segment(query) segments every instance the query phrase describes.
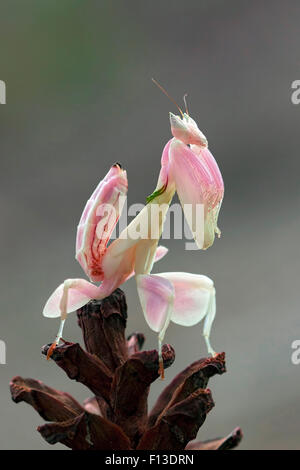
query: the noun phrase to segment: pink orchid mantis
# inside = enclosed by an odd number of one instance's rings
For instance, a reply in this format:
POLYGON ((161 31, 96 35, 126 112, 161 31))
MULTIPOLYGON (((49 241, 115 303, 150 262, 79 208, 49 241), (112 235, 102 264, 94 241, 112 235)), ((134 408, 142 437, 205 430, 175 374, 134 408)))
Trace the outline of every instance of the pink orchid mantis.
POLYGON ((218 213, 222 202, 224 191, 222 176, 215 160, 207 148, 207 140, 195 123, 188 115, 184 113, 182 121, 179 117, 170 114, 171 128, 174 138, 167 143, 163 151, 161 162, 161 169, 155 191, 149 196, 147 205, 121 235, 119 239, 110 246, 111 253, 115 259, 136 244, 136 237, 132 237, 131 231, 140 225, 148 228, 146 241, 139 240, 139 247, 137 251, 135 270, 138 292, 145 318, 150 328, 158 333, 159 345, 159 352, 167 327, 171 321, 184 326, 193 326, 205 318, 203 332, 209 353, 215 354, 209 340, 211 327, 216 313, 215 290, 212 280, 205 276, 186 273, 167 273, 151 275, 154 254, 162 229, 164 219, 173 195, 177 191, 185 214, 198 247, 205 249, 212 245, 216 233, 220 234, 217 224, 218 213), (194 223, 197 213, 197 205, 204 206, 202 227, 194 223), (158 228, 158 232, 154 237, 151 229, 158 228))
POLYGON ((194 236, 196 242, 199 248, 206 249, 212 245, 215 237, 215 232, 219 237, 221 233, 217 226, 217 221, 224 194, 224 185, 221 173, 217 164, 213 156, 209 150, 207 140, 203 133, 199 130, 197 124, 190 116, 185 113, 182 119, 170 113, 171 131, 174 137, 171 141, 169 152, 169 177, 173 180, 182 206, 184 211, 187 216, 187 221, 194 236), (195 232, 193 225, 196 217, 195 210, 198 204, 203 206, 204 210, 204 237, 197 231, 195 232), (192 206, 193 210, 191 216, 185 209, 186 205, 188 207, 192 206))
MULTIPOLYGON (((146 321, 152 330, 158 333, 159 351, 167 328, 171 321, 184 326, 192 326, 205 318, 203 332, 209 352, 214 353, 209 341, 211 326, 215 316, 215 289, 212 280, 205 276, 186 273, 173 273, 151 274, 154 261, 161 259, 167 252, 166 248, 158 247, 167 211, 176 190, 195 240, 199 248, 205 249, 212 245, 216 232, 218 235, 217 220, 224 192, 223 180, 215 160, 207 148, 207 140, 195 123, 187 114, 183 114, 183 118, 170 114, 172 137, 164 148, 161 161, 161 168, 156 189, 147 199, 148 203, 116 240, 108 246, 108 242, 120 215, 127 191, 127 180, 126 173, 118 164, 114 165, 98 186, 87 203, 78 226, 76 246, 76 257, 85 272, 93 282, 102 282, 99 286, 82 279, 68 279, 57 288, 46 303, 43 313, 46 317, 61 317, 61 323, 57 337, 49 351, 49 357, 61 338, 63 327, 67 314, 79 308, 92 299, 101 299, 109 295, 119 286, 131 277, 135 276, 140 300, 146 321), (204 206, 204 237, 193 221, 198 205, 204 206), (187 209, 192 208, 191 214, 187 209)), ((162 361, 160 361, 161 374, 163 377, 162 361)))
MULTIPOLYGON (((163 151, 161 162, 161 169, 157 186, 154 192, 148 199, 153 204, 156 200, 165 201, 168 205, 176 189, 182 206, 198 248, 206 249, 213 244, 215 233, 221 234, 216 224, 224 193, 224 185, 220 171, 214 158, 207 148, 207 140, 193 119, 188 114, 183 114, 183 119, 170 113, 171 130, 174 137, 166 145, 163 151), (194 223, 197 216, 197 204, 204 207, 203 215, 204 219, 202 227, 194 223)), ((216 313, 215 290, 212 280, 205 276, 186 273, 166 273, 151 275, 150 270, 136 271, 138 292, 146 320, 149 326, 159 334, 159 344, 161 344, 170 321, 185 326, 193 326, 205 318, 203 332, 209 354, 215 354, 209 339, 212 324, 216 313)))
POLYGON ((160 176, 159 180, 161 184, 151 196, 150 200, 158 194, 162 193, 168 185, 175 186, 187 221, 199 249, 207 249, 212 245, 216 234, 220 237, 221 233, 217 225, 217 221, 224 194, 224 183, 217 163, 208 148, 208 141, 188 112, 186 100, 184 95, 186 110, 185 114, 176 102, 158 82, 152 78, 153 83, 176 105, 182 117, 170 113, 170 121, 173 138, 167 144, 162 155, 160 176), (197 222, 197 210, 198 206, 203 207, 204 225, 199 229, 197 222))

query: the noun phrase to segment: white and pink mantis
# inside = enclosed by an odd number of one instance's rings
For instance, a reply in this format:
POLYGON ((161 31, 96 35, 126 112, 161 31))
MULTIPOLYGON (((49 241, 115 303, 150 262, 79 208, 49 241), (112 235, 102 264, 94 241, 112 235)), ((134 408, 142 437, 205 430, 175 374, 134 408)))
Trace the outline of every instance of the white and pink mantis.
POLYGON ((115 164, 99 184, 86 205, 78 226, 76 246, 76 258, 92 282, 102 283, 98 286, 83 279, 68 279, 55 290, 45 305, 43 313, 45 317, 62 317, 58 334, 48 354, 48 358, 61 338, 63 327, 67 314, 78 309, 93 299, 101 299, 108 296, 118 287, 131 277, 135 276, 141 305, 147 322, 151 329, 158 333, 160 353, 163 338, 170 321, 185 326, 192 326, 205 318, 203 333, 210 354, 214 353, 209 341, 211 326, 215 316, 215 289, 212 280, 202 275, 183 273, 172 273, 150 274, 154 263, 166 254, 167 248, 157 246, 162 232, 164 220, 175 191, 177 192, 198 248, 205 249, 212 245, 216 233, 220 234, 216 223, 224 192, 223 180, 216 162, 207 148, 207 140, 191 117, 180 110, 183 119, 170 113, 171 129, 173 137, 164 148, 161 161, 161 168, 156 189, 148 199, 148 203, 116 240, 108 246, 108 242, 120 215, 127 191, 127 180, 126 173, 119 164, 115 164), (198 204, 204 207, 203 235, 195 229, 190 211, 185 210, 192 207, 192 216, 198 204))

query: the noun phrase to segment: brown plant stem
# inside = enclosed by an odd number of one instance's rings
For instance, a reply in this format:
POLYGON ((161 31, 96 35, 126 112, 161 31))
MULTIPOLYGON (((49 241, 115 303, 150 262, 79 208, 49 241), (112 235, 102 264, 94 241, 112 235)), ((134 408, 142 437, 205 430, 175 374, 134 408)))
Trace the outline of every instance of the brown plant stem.
MULTIPOLYGON (((159 356, 157 350, 138 352, 130 357, 123 366, 119 367, 115 372, 111 393, 111 399, 113 411, 113 415, 112 420, 120 426, 124 430, 131 440, 134 446, 137 444, 147 425, 147 403, 150 386, 159 376, 159 356)), ((175 356, 174 349, 169 345, 162 346, 162 356, 164 363, 164 367, 167 368, 174 362, 175 356)))
MULTIPOLYGON (((110 399, 110 392, 112 380, 112 374, 105 364, 96 356, 86 352, 82 349, 78 343, 73 343, 65 342, 64 344, 55 348, 51 357, 58 366, 64 370, 69 378, 77 381, 87 386, 95 395, 100 396, 109 403, 110 399)), ((42 354, 47 355, 50 344, 42 347, 42 354)))
POLYGON ((116 289, 110 296, 100 301, 93 300, 77 311, 78 323, 82 331, 85 345, 88 352, 99 357, 102 361, 112 372, 126 361, 128 354, 127 343, 125 339, 125 332, 127 316, 127 306, 125 296, 121 289, 116 289))

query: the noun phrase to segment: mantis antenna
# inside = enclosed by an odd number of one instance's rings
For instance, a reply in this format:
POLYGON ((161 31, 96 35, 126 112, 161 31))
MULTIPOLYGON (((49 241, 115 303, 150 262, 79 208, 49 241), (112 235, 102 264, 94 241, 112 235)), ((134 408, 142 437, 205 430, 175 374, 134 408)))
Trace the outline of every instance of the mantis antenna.
POLYGON ((177 103, 167 92, 153 77, 152 79, 151 79, 154 84, 168 97, 171 102, 173 102, 179 111, 182 117, 184 117, 183 112, 177 103))
POLYGON ((187 103, 187 98, 188 94, 186 92, 183 97, 183 100, 185 105, 185 109, 188 116, 189 116, 189 111, 187 103))

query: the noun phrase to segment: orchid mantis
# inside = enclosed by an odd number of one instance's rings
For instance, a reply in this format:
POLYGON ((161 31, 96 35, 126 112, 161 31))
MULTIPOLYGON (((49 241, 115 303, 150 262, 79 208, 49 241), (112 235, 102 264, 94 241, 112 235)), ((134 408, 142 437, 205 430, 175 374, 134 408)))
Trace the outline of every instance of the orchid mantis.
MULTIPOLYGON (((224 193, 224 186, 222 177, 216 161, 207 148, 207 140, 194 121, 187 113, 182 113, 179 107, 183 119, 170 113, 171 131, 174 137, 166 145, 162 154, 161 167, 157 188, 148 200, 153 203, 156 199, 163 199, 165 194, 165 202, 170 203, 169 191, 173 194, 177 191, 181 204, 196 243, 200 249, 206 249, 213 244, 216 232, 220 237, 220 231, 217 226, 217 220, 224 193), (197 205, 204 206, 203 234, 194 227, 197 205), (192 207, 191 214, 187 209, 192 207)), ((139 296, 146 320, 151 329, 159 333, 159 343, 160 345, 170 321, 185 326, 193 326, 205 318, 203 333, 209 353, 214 354, 209 339, 212 324, 216 313, 215 290, 212 280, 205 276, 182 273, 166 273, 151 275, 149 270, 142 273, 137 273, 136 277, 139 296)))
POLYGON ((216 234, 220 237, 221 233, 217 225, 218 216, 224 195, 224 185, 221 173, 216 161, 208 148, 208 141, 189 114, 184 94, 186 109, 185 114, 176 102, 156 80, 151 79, 177 107, 181 116, 170 113, 171 132, 174 137, 166 145, 162 155, 159 181, 161 185, 150 197, 150 199, 163 192, 168 186, 172 186, 177 191, 182 207, 196 243, 199 249, 207 249, 212 245, 216 234), (203 205, 204 211, 204 237, 200 230, 194 230, 195 212, 197 205, 203 205), (192 214, 188 211, 192 205, 192 214))
POLYGON ((161 373, 163 377, 161 354, 161 344, 170 321, 185 326, 192 326, 205 318, 203 332, 209 353, 215 354, 209 342, 211 326, 215 316, 216 307, 214 282, 206 276, 186 273, 171 273, 151 274, 153 264, 166 254, 167 249, 157 244, 161 236, 166 215, 174 194, 176 190, 196 242, 200 249, 207 249, 214 241, 215 233, 220 234, 216 224, 224 192, 223 180, 216 162, 207 147, 207 140, 191 117, 180 110, 183 119, 170 113, 171 130, 173 137, 166 145, 162 153, 161 166, 156 189, 147 199, 147 204, 115 241, 108 245, 113 230, 119 218, 127 192, 127 173, 116 163, 97 187, 85 207, 78 226, 76 244, 76 258, 92 283, 84 279, 68 279, 57 288, 46 303, 42 314, 47 317, 61 317, 60 327, 56 338, 48 353, 48 358, 60 340, 67 314, 81 307, 93 299, 101 299, 106 297, 133 275, 136 279, 138 293, 145 318, 151 329, 158 333, 161 373), (193 219, 198 204, 204 206, 203 237, 199 232, 198 227, 194 228, 193 219), (186 210, 187 206, 192 207, 192 215, 186 210), (98 287, 94 282, 101 282, 98 287))

